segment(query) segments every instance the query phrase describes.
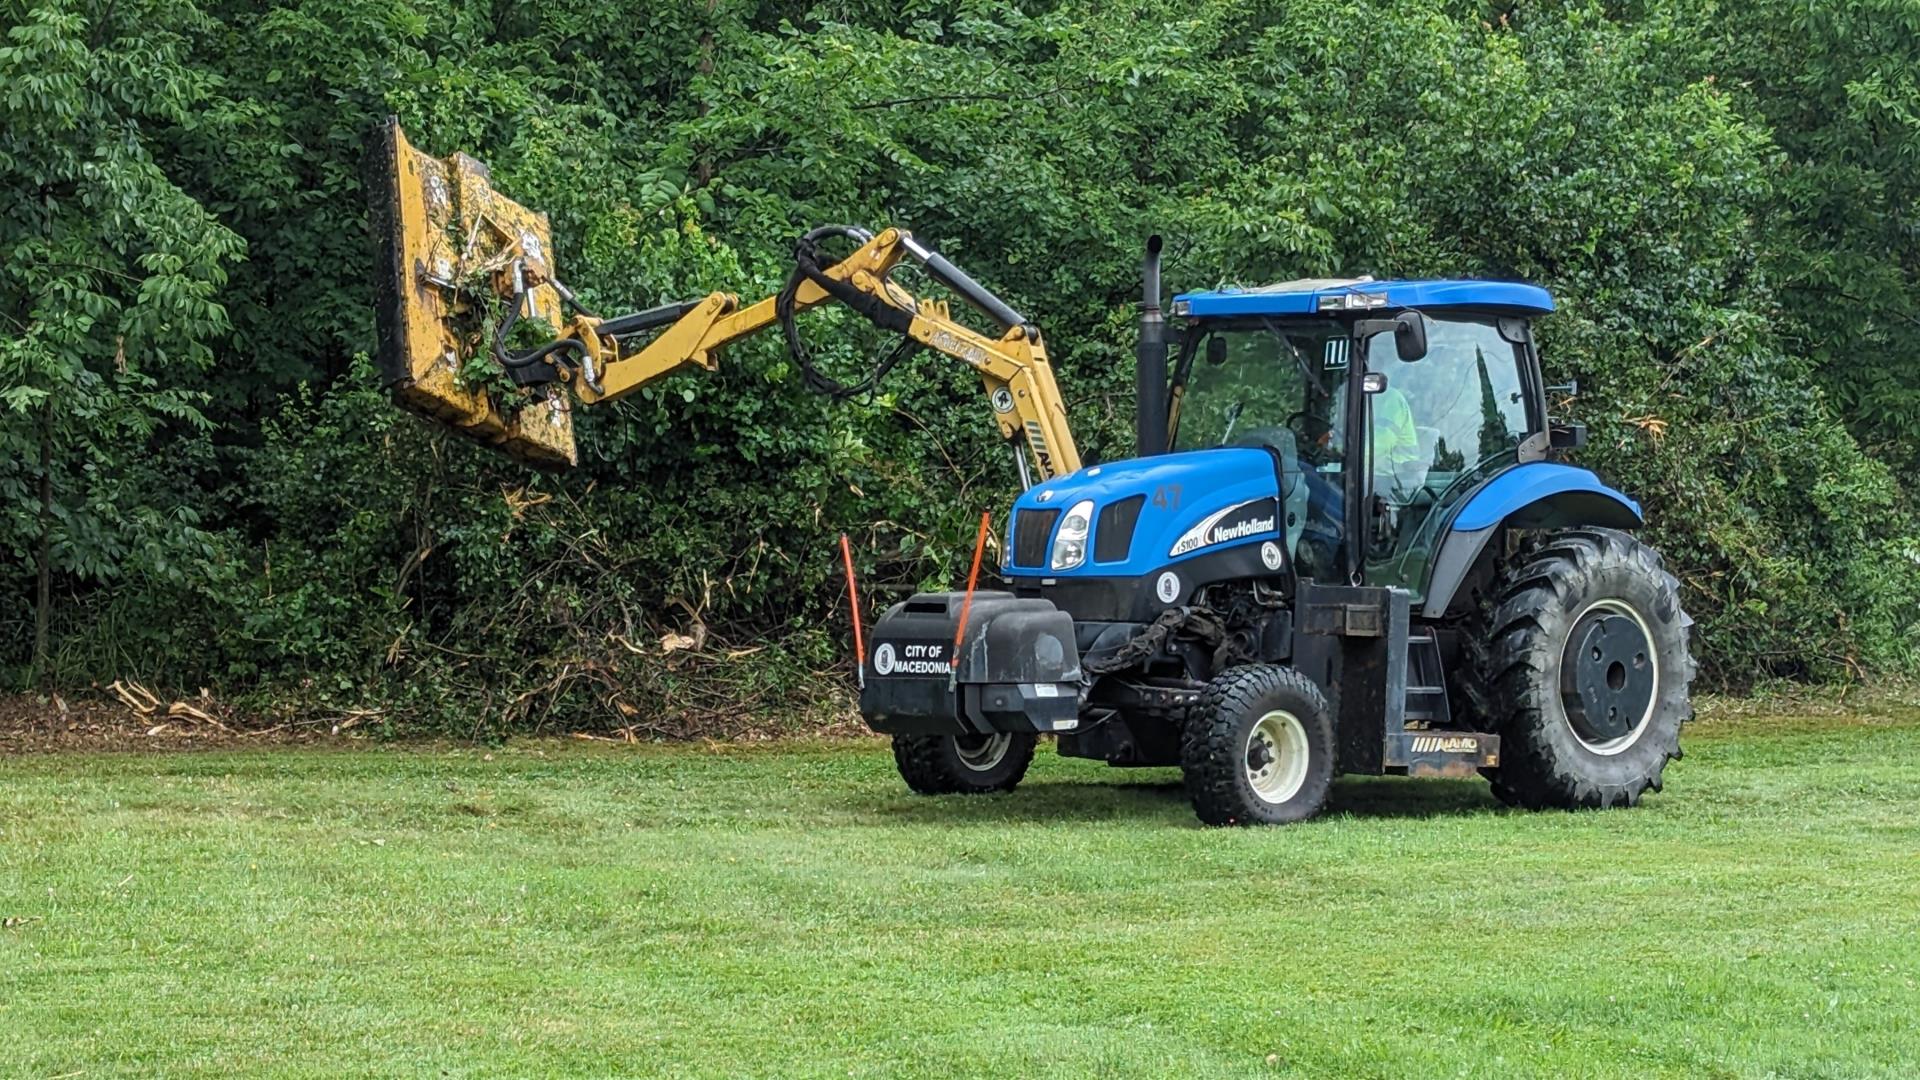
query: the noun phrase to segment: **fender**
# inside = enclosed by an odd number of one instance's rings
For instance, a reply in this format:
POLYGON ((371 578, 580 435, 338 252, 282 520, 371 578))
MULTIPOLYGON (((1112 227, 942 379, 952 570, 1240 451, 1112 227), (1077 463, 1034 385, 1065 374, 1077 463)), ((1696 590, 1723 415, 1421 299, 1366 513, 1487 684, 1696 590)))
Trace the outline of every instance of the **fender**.
POLYGON ((1534 529, 1590 525, 1629 529, 1645 524, 1640 504, 1604 483, 1590 470, 1558 463, 1534 462, 1513 467, 1487 480, 1463 501, 1453 515, 1434 558, 1422 614, 1429 619, 1443 617, 1459 587, 1492 536, 1503 526, 1534 529))

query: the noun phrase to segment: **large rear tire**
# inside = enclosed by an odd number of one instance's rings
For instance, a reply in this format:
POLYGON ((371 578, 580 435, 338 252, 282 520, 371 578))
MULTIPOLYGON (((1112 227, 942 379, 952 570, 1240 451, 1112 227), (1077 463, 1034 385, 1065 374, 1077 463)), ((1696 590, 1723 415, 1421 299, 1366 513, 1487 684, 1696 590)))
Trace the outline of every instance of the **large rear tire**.
POLYGON ((1031 733, 1003 732, 990 735, 948 735, 896 734, 891 741, 899 773, 913 791, 927 795, 992 793, 1010 791, 1020 783, 1033 759, 1037 737, 1031 733))
POLYGON ((1680 726, 1692 717, 1689 692, 1695 668, 1689 649, 1690 619, 1681 607, 1676 582, 1655 550, 1622 532, 1595 528, 1549 533, 1526 548, 1496 584, 1494 602, 1468 630, 1469 678, 1489 723, 1502 738, 1500 767, 1484 770, 1498 799, 1528 809, 1632 807, 1647 790, 1660 791, 1667 761, 1680 757, 1680 726))
POLYGON ((1333 780, 1335 744, 1332 718, 1323 694, 1309 678, 1294 669, 1264 664, 1233 668, 1211 679, 1189 711, 1182 739, 1183 780, 1197 815, 1207 825, 1287 824, 1311 818, 1323 808, 1333 780))

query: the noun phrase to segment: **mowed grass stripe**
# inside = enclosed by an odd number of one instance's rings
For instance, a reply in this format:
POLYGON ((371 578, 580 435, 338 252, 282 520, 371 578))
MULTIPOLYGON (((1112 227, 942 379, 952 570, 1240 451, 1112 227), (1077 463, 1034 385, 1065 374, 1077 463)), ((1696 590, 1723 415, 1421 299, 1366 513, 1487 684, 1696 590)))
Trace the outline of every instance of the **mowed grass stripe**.
POLYGON ((925 1076, 929 1075, 1908 1076, 1920 1071, 1920 715, 1885 707, 1855 716, 1716 718, 1695 725, 1664 792, 1633 812, 1524 814, 1499 809, 1480 781, 1341 780, 1328 818, 1284 830, 1199 829, 1171 771, 1120 772, 1043 754, 1026 785, 1008 797, 924 800, 904 793, 879 742, 634 748, 537 741, 498 749, 430 747, 30 756, 0 762, 0 917, 28 920, 0 933, 0 1074, 925 1076))

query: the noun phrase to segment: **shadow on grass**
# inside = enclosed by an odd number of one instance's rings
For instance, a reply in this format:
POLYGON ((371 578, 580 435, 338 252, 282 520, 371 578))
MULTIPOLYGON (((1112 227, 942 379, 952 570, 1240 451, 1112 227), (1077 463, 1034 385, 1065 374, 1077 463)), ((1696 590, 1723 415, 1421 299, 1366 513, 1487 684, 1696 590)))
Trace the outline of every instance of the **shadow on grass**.
MULTIPOLYGON (((890 805, 875 805, 873 810, 893 821, 926 824, 1091 822, 1120 820, 1164 822, 1169 825, 1199 827, 1178 776, 1157 775, 1117 782, 1057 781, 1028 782, 1011 794, 983 796, 905 796, 890 805)), ((1388 777, 1337 779, 1323 815, 1343 815, 1360 818, 1428 818, 1485 813, 1502 809, 1484 781, 1388 777)))
POLYGON ((876 803, 872 809, 891 821, 919 824, 1003 823, 1013 825, 1157 820, 1176 825, 1193 821, 1185 794, 1177 779, 1112 783, 1077 781, 1028 781, 1012 793, 980 796, 918 796, 905 794, 890 803, 876 803))
POLYGON ((1329 814, 1347 814, 1357 817, 1425 818, 1484 813, 1503 809, 1486 782, 1480 779, 1450 779, 1391 777, 1349 777, 1336 781, 1325 812, 1329 814))

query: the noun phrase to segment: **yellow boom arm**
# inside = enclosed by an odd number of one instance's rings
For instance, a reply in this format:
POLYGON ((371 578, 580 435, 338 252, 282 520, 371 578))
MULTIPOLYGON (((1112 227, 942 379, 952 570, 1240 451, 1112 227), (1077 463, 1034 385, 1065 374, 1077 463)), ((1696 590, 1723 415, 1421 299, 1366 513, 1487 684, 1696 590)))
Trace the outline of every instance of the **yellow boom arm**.
POLYGON ((395 122, 389 120, 371 157, 369 184, 384 259, 378 290, 380 365, 401 406, 447 423, 536 466, 572 465, 576 459, 567 397, 587 405, 618 399, 687 366, 715 370, 723 347, 824 303, 843 302, 876 324, 969 365, 982 381, 1001 434, 1013 444, 1023 480, 1031 481, 1029 460, 1042 480, 1079 469, 1079 457, 1040 334, 1011 308, 905 231, 815 230, 801 244, 796 275, 783 294, 745 306, 729 292, 607 320, 585 312, 554 274, 548 220, 492 191, 485 166, 463 155, 434 159, 409 146, 395 122), (910 260, 1004 328, 996 338, 955 322, 945 301, 917 298, 889 278, 902 260, 910 260), (548 388, 544 403, 515 411, 503 408, 502 395, 474 379, 474 358, 488 358, 479 371, 505 374, 514 384, 548 388), (829 231, 861 241, 853 253, 826 266, 817 261, 812 240, 829 231), (544 330, 545 345, 513 353, 504 332, 517 325, 544 330), (495 333, 486 332, 487 314, 496 315, 495 333))

